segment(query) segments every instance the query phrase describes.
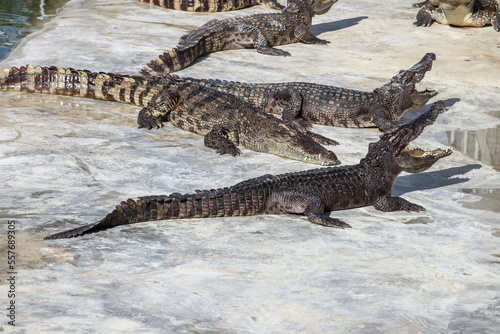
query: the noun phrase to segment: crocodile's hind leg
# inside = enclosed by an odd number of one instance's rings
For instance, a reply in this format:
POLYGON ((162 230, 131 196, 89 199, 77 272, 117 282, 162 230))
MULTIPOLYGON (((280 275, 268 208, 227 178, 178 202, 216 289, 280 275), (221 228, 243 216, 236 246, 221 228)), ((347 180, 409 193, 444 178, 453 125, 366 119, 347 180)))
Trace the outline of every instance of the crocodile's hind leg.
POLYGON ((230 49, 249 48, 253 47, 260 53, 276 56, 290 56, 290 54, 286 51, 270 47, 268 42, 261 30, 253 26, 244 24, 238 24, 227 31, 225 35, 225 49, 230 49))
POLYGON ((323 214, 325 210, 325 206, 321 198, 317 195, 306 190, 298 188, 288 188, 273 192, 267 201, 265 207, 266 213, 290 213, 303 214, 308 217, 309 221, 313 223, 329 227, 342 228, 350 228, 350 225, 338 219, 325 216, 323 214))
POLYGON ((177 104, 179 97, 178 91, 173 90, 169 90, 158 96, 139 112, 138 118, 137 123, 138 121, 139 128, 145 128, 149 130, 153 128, 157 129, 163 127, 162 123, 161 118, 166 115, 172 110, 174 109, 177 104))
POLYGON ((495 31, 500 32, 500 9, 499 12, 491 19, 491 23, 495 31))
POLYGON ((489 11, 479 10, 475 12, 474 12, 470 19, 469 25, 476 27, 482 27, 488 24, 492 25, 495 31, 500 31, 500 12, 498 13, 494 11, 489 11))
POLYGON ((204 139, 204 143, 206 147, 212 148, 216 149, 216 152, 220 154, 229 154, 233 156, 237 156, 241 154, 241 152, 231 140, 230 137, 230 132, 228 129, 220 127, 214 127, 210 132, 205 135, 204 139))

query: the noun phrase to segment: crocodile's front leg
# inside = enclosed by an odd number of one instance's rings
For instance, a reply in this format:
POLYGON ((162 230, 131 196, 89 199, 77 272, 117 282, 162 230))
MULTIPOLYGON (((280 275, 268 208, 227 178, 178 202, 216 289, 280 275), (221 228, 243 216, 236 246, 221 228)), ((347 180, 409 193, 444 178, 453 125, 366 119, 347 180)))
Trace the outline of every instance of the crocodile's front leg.
POLYGON ((437 21, 438 23, 445 24, 449 24, 448 20, 447 20, 444 12, 440 8, 429 5, 426 5, 421 8, 417 14, 415 25, 419 26, 423 26, 427 27, 432 25, 433 21, 437 21))
POLYGON ((290 213, 303 214, 308 217, 309 221, 313 223, 329 227, 342 228, 350 228, 350 225, 338 219, 325 216, 323 214, 325 210, 325 205, 321 197, 307 190, 298 188, 288 188, 275 191, 271 194, 266 203, 266 213, 290 213))
POLYGON ((294 34, 296 38, 300 41, 304 43, 311 44, 320 44, 324 45, 330 43, 330 41, 324 40, 317 37, 311 34, 308 27, 303 23, 301 24, 295 28, 294 34))
POLYGON ((389 119, 387 110, 383 109, 379 109, 373 113, 373 119, 372 121, 380 130, 385 131, 389 130, 392 128, 396 126, 393 122, 389 119))
POLYGON ((162 123, 161 118, 166 115, 176 107, 179 96, 178 91, 170 90, 160 95, 146 107, 142 109, 139 113, 137 123, 138 121, 139 128, 146 128, 150 131, 153 127, 157 129, 163 127, 162 123))
POLYGON ((225 49, 233 49, 253 47, 260 53, 276 56, 290 56, 290 54, 286 51, 270 47, 267 39, 260 29, 247 24, 238 24, 228 30, 225 35, 226 40, 225 45, 225 49))
POLYGON ((216 152, 220 154, 229 154, 232 156, 237 156, 241 154, 241 152, 231 140, 230 137, 231 132, 227 129, 222 127, 214 127, 210 132, 205 135, 204 139, 204 143, 206 147, 212 148, 216 149, 216 152))
POLYGON ((301 117, 303 98, 302 94, 296 90, 290 89, 286 89, 274 93, 269 101, 267 106, 268 112, 275 113, 279 114, 281 111, 282 119, 285 121, 290 123, 296 127, 302 128, 306 130, 312 128, 311 124, 302 118, 301 117))
POLYGON ((392 197, 388 195, 382 195, 377 198, 373 204, 374 208, 381 211, 385 212, 400 211, 416 212, 425 211, 425 208, 419 205, 410 202, 403 198, 399 197, 392 197))

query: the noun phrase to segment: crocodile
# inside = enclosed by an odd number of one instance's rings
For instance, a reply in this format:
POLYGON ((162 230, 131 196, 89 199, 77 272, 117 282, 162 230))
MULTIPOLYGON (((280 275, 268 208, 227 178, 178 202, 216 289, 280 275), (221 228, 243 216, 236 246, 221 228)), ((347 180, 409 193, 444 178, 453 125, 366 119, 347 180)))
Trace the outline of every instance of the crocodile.
POLYGON ((235 10, 264 3, 267 7, 274 9, 281 10, 285 7, 275 0, 140 0, 140 1, 162 7, 171 9, 194 12, 215 12, 235 10))
POLYGON ((489 24, 492 25, 495 31, 500 31, 500 0, 429 0, 414 4, 415 7, 421 7, 417 15, 417 19, 415 23, 418 26, 430 26, 434 21, 443 24, 466 27, 482 27, 489 24))
POLYGON ((178 46, 164 53, 154 60, 150 62, 140 71, 140 75, 151 76, 174 72, 185 68, 191 64, 199 57, 213 52, 230 49, 255 48, 259 53, 277 56, 289 56, 290 54, 286 51, 275 48, 273 46, 299 42, 311 44, 327 44, 328 41, 320 39, 310 33, 313 15, 326 13, 337 0, 292 0, 288 0, 287 7, 278 13, 269 13, 248 15, 218 20, 212 20, 200 27, 181 37, 178 46))
POLYGON ((376 209, 386 212, 403 210, 417 212, 425 210, 422 206, 410 202, 403 198, 391 196, 391 189, 398 175, 403 171, 417 173, 427 169, 440 159, 451 154, 451 150, 436 149, 431 151, 409 149, 409 143, 418 137, 427 125, 432 124, 445 106, 443 100, 432 104, 428 111, 409 123, 382 134, 380 140, 369 145, 368 153, 357 165, 330 167, 277 175, 268 174, 241 182, 229 187, 207 190, 198 190, 188 194, 174 193, 170 195, 148 196, 122 201, 113 211, 97 222, 47 236, 43 239, 57 239, 74 237, 103 230, 120 225, 159 220, 187 218, 200 218, 292 213, 305 215, 310 222, 328 227, 347 228, 352 227, 339 219, 324 215, 325 211, 344 210, 372 205, 376 209))
POLYGON ((208 79, 180 78, 174 75, 177 80, 186 80, 217 91, 231 94, 256 107, 267 112, 283 114, 283 119, 292 120, 300 118, 304 127, 308 128, 311 123, 344 127, 377 127, 382 130, 387 130, 394 126, 394 122, 400 119, 406 111, 423 107, 429 99, 436 95, 438 91, 432 90, 418 91, 414 88, 424 77, 426 72, 431 70, 433 62, 436 58, 435 54, 427 53, 420 61, 408 70, 402 70, 387 83, 371 92, 367 92, 304 82, 268 83, 254 84, 208 79), (293 110, 285 108, 287 102, 294 97, 302 100, 301 107, 293 110), (295 114, 284 114, 283 110, 298 112, 295 114))
POLYGON ((28 65, 19 68, 13 67, 0 72, 0 90, 11 90, 75 96, 128 103, 142 107, 138 116, 139 127, 150 129, 154 127, 159 128, 163 126, 162 121, 167 121, 179 128, 204 136, 205 146, 215 149, 219 154, 241 155, 241 151, 235 145, 241 145, 254 151, 274 154, 284 157, 315 164, 332 165, 337 161, 336 155, 321 145, 337 145, 337 142, 275 117, 248 105, 231 95, 213 91, 188 82, 112 74, 99 73, 54 67, 44 67, 28 65))

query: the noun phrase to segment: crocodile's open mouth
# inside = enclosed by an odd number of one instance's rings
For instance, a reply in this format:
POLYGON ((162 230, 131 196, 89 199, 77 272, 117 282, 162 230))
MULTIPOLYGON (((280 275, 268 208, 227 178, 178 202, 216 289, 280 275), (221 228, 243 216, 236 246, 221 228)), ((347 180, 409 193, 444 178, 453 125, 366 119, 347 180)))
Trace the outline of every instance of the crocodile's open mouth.
POLYGON ((428 159, 430 158, 435 159, 439 159, 446 156, 450 155, 453 151, 450 149, 442 150, 444 149, 438 148, 433 150, 427 151, 424 150, 419 148, 415 149, 410 149, 407 147, 403 150, 406 151, 408 155, 415 159, 428 159))
POLYGON ((422 91, 417 91, 415 88, 412 93, 410 95, 412 105, 406 110, 404 111, 413 110, 414 110, 422 108, 430 99, 438 94, 437 90, 432 90, 426 89, 422 91))
POLYGON ((411 149, 411 150, 407 147, 406 149, 411 156, 414 157, 422 157, 424 158, 430 155, 435 157, 436 156, 442 156, 445 152, 452 151, 449 149, 445 151, 439 148, 431 151, 426 151, 419 148, 415 149, 411 149))
POLYGON ((444 149, 439 148, 432 150, 427 151, 420 148, 412 149, 409 148, 409 145, 406 145, 396 159, 399 166, 402 167, 404 171, 412 173, 419 173, 426 170, 434 164, 438 160, 453 153, 451 149, 442 150, 444 149))
POLYGON ((453 153, 451 149, 443 150, 439 148, 427 151, 420 148, 410 149, 409 145, 422 133, 426 126, 431 125, 436 120, 437 116, 445 110, 445 106, 444 101, 439 101, 432 104, 429 110, 413 121, 398 128, 383 134, 381 138, 386 138, 392 145, 395 151, 395 161, 403 170, 412 173, 416 173, 421 172, 429 168, 438 160, 453 153))

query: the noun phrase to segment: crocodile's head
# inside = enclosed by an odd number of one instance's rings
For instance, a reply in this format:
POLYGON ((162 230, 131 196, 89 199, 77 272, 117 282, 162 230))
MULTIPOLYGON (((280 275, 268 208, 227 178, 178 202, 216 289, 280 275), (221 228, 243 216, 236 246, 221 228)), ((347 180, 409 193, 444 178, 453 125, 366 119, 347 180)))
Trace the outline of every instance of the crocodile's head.
POLYGON ((287 7, 284 9, 288 12, 297 13, 301 12, 308 13, 312 16, 325 14, 338 0, 287 0, 287 7))
POLYGON ((329 11, 329 9, 339 0, 313 0, 311 7, 315 15, 320 15, 324 14, 329 11))
POLYGON ((435 53, 427 53, 420 61, 408 70, 401 70, 397 75, 393 77, 389 83, 373 91, 384 101, 389 113, 389 117, 392 121, 396 121, 402 117, 406 111, 420 108, 424 106, 430 98, 438 94, 436 90, 428 90, 420 91, 416 90, 416 84, 420 82, 424 77, 427 71, 431 70, 433 62, 436 58, 435 53))
POLYGON ((334 152, 327 149, 317 142, 304 130, 300 131, 278 120, 273 126, 268 123, 261 129, 259 134, 254 134, 251 143, 245 143, 245 146, 256 151, 269 153, 283 157, 314 164, 327 165, 332 165, 336 163, 338 159, 334 152))
POLYGON ((398 174, 401 170, 412 173, 422 172, 432 166, 438 160, 451 154, 451 149, 446 150, 438 149, 427 151, 420 149, 410 149, 409 144, 419 136, 426 126, 434 123, 439 113, 444 112, 445 106, 444 101, 439 101, 431 105, 428 111, 411 122, 393 130, 389 130, 383 134, 378 142, 370 144, 367 156, 361 160, 361 164, 366 164, 374 168, 380 168, 385 172, 398 174))

